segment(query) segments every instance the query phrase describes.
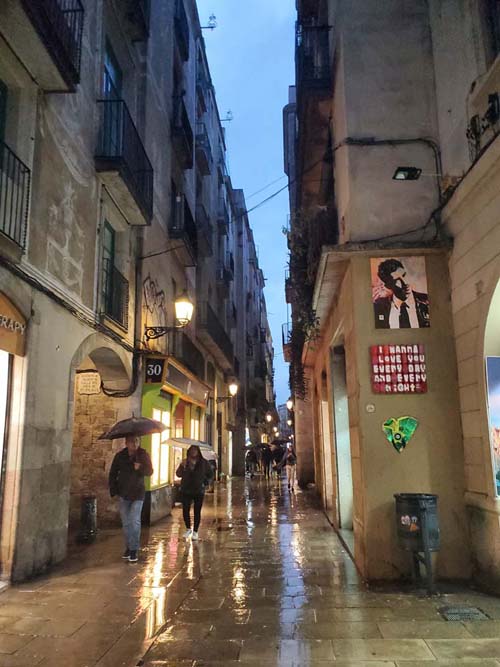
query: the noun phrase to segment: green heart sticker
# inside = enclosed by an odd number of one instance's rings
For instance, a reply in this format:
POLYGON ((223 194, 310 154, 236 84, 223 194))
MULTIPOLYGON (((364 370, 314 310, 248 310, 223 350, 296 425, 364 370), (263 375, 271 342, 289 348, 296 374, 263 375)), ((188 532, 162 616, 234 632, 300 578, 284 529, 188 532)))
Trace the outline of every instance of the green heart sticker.
POLYGON ((390 418, 383 423, 383 430, 389 442, 391 443, 398 453, 401 453, 411 439, 418 425, 418 420, 412 417, 406 416, 405 417, 395 418, 390 418))

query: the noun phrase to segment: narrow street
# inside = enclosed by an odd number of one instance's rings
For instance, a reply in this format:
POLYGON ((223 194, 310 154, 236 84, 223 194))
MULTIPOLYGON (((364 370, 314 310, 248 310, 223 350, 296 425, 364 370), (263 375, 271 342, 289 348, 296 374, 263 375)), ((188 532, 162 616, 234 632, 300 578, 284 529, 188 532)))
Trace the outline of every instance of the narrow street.
POLYGON ((120 560, 122 545, 119 531, 103 531, 95 545, 76 549, 65 564, 48 576, 11 589, 0 595, 0 667, 56 666, 73 667, 133 667, 138 664, 150 667, 214 667, 233 663, 263 667, 325 665, 382 667, 436 665, 500 666, 500 600, 460 590, 430 599, 409 593, 368 591, 358 576, 350 559, 310 493, 288 494, 286 485, 257 478, 230 482, 207 499, 199 544, 184 543, 180 511, 177 507, 171 517, 144 533, 141 562, 136 566, 120 560), (472 623, 446 622, 437 611, 445 605, 477 606, 492 619, 472 623))

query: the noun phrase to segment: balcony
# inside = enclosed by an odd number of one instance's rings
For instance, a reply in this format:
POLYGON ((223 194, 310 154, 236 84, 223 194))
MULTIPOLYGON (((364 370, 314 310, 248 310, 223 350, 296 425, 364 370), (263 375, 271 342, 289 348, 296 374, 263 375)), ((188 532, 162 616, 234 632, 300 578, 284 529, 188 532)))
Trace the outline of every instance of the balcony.
POLYGON ((129 281, 111 264, 110 260, 104 260, 103 270, 105 290, 102 314, 117 324, 126 331, 128 328, 129 290, 129 281))
POLYGON ((0 234, 5 236, 22 250, 25 248, 29 202, 30 184, 30 170, 10 149, 6 144, 0 141, 0 234))
POLYGON ((204 205, 199 203, 196 208, 196 221, 198 245, 198 249, 200 256, 207 257, 211 257, 213 254, 213 227, 204 205))
POLYGON ((282 344, 284 361, 287 363, 290 363, 292 359, 292 346, 291 342, 292 330, 292 323, 288 322, 282 325, 282 344))
POLYGON ((171 332, 170 339, 170 353, 189 370, 201 380, 205 381, 205 361, 204 356, 188 336, 183 332, 179 331, 171 332))
POLYGON ((320 26, 303 22, 296 25, 296 78, 299 95, 308 92, 314 95, 329 95, 331 90, 331 65, 329 41, 330 26, 320 26))
POLYGON ((285 293, 286 303, 291 304, 292 302, 293 294, 291 277, 288 275, 286 275, 285 280, 285 293))
POLYGON ((173 199, 172 209, 169 227, 169 234, 170 238, 179 241, 175 247, 178 257, 185 266, 194 266, 197 264, 198 252, 198 234, 196 224, 192 216, 190 208, 184 196, 185 195, 178 195, 173 199))
POLYGON ((232 373, 234 366, 234 354, 232 342, 229 337, 214 311, 213 311, 208 302, 204 301, 197 303, 197 336, 221 366, 225 372, 232 373))
POLYGON ((13 51, 32 76, 46 92, 73 92, 80 80, 80 62, 84 15, 83 5, 80 0, 11 0, 7 3, 7 10, 1 13, 2 31, 13 51))
POLYGON ((153 169, 133 120, 124 101, 119 99, 99 99, 97 103, 100 117, 98 145, 95 156, 95 166, 106 186, 131 225, 150 225, 153 213, 153 169))
POLYGON ((131 35, 132 41, 145 41, 149 38, 150 20, 150 0, 127 0, 127 17, 129 21, 129 31, 131 35))
POLYGON ((191 124, 184 101, 182 97, 174 97, 174 111, 172 123, 172 135, 173 147, 179 163, 184 170, 192 169, 194 163, 193 159, 194 143, 194 138, 191 124))
POLYGON ((196 92, 199 105, 202 112, 204 113, 208 112, 207 95, 210 85, 209 84, 208 77, 205 71, 204 66, 202 62, 198 62, 197 68, 196 83, 196 92))
POLYGON ((227 269, 224 262, 218 262, 216 270, 216 283, 217 289, 219 293, 222 298, 228 298, 230 294, 230 287, 232 279, 230 273, 227 269))
POLYGON ((180 56, 186 62, 189 58, 189 26, 183 0, 176 0, 174 22, 175 37, 180 56))
POLYGON ((222 236, 228 236, 229 230, 229 216, 226 203, 224 197, 219 197, 218 216, 217 221, 219 234, 222 236))
POLYGON ((204 123, 196 123, 196 163, 200 173, 206 176, 211 173, 212 165, 212 154, 207 130, 204 123))
POLYGON ((230 280, 233 281, 234 279, 234 271, 235 267, 234 262, 234 257, 232 252, 228 251, 226 253, 226 260, 225 265, 230 277, 230 280))

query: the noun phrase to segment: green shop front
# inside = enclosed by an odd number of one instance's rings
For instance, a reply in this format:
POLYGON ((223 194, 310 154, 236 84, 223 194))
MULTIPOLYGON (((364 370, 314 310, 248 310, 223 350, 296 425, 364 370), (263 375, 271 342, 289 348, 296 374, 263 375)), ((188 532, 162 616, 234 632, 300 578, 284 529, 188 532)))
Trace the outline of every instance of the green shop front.
POLYGON ((185 449, 175 445, 175 439, 182 438, 201 442, 205 435, 205 414, 209 391, 208 387, 175 359, 168 357, 151 356, 146 358, 145 369, 145 378, 142 395, 142 415, 162 422, 167 427, 163 432, 142 438, 142 445, 151 456, 153 467, 153 474, 146 482, 146 497, 144 505, 143 520, 147 523, 153 523, 171 512, 174 500, 175 472, 185 453, 185 449))

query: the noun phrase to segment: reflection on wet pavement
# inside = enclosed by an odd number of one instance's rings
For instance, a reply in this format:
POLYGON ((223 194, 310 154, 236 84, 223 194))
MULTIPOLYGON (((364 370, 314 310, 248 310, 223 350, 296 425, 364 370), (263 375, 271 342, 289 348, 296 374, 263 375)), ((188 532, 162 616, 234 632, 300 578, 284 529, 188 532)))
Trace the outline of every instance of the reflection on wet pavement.
POLYGON ((139 664, 149 667, 216 667, 230 664, 261 667, 322 665, 406 667, 466 665, 500 666, 500 600, 464 590, 430 599, 406 593, 369 591, 357 575, 356 569, 310 493, 289 494, 278 482, 256 478, 248 481, 236 480, 207 497, 199 543, 184 542, 179 508, 170 518, 145 532, 141 562, 136 567, 120 559, 122 547, 119 531, 102 532, 97 543, 74 552, 63 567, 51 575, 11 589, 0 595, 0 667, 42 666, 83 667, 132 667, 139 664), (437 609, 447 604, 478 605, 491 619, 474 623, 445 622, 437 609))

